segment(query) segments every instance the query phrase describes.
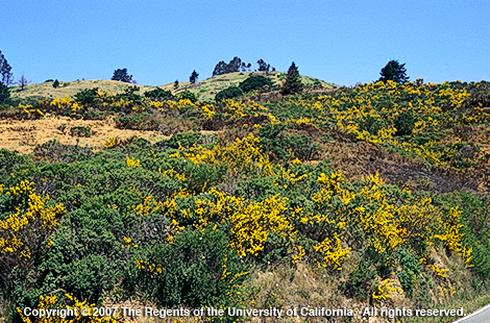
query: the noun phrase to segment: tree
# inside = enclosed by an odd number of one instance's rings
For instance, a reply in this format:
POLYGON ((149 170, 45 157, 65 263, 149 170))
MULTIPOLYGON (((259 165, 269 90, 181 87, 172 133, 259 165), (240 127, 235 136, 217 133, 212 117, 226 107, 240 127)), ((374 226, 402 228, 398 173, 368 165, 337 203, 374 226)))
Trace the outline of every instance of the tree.
POLYGON ((400 84, 406 83, 409 79, 409 78, 406 73, 405 62, 404 64, 400 64, 397 60, 390 60, 381 70, 380 74, 381 76, 379 80, 380 81, 387 82, 385 81, 391 80, 400 84))
POLYGON ((242 61, 239 57, 235 56, 229 63, 225 63, 224 61, 219 61, 216 65, 213 71, 213 76, 236 72, 243 71, 250 69, 251 65, 250 63, 246 63, 242 61))
POLYGON ((21 91, 24 91, 26 86, 30 83, 30 79, 29 81, 24 75, 22 75, 18 82, 21 91))
POLYGON ((258 71, 269 72, 270 68, 271 68, 270 64, 268 64, 265 60, 261 59, 260 58, 257 62, 258 66, 258 71))
POLYGON ((53 83, 53 85, 52 83, 53 88, 58 88, 60 84, 60 82, 56 79, 53 83))
POLYGON ((173 86, 175 91, 176 90, 179 88, 179 81, 177 80, 176 79, 173 86))
POLYGON ((189 80, 191 84, 196 84, 196 83, 198 79, 199 75, 194 69, 189 78, 189 80))
POLYGON ((301 81, 301 77, 298 69, 294 62, 292 62, 292 63, 288 70, 286 80, 281 91, 283 95, 286 95, 298 93, 302 91, 303 87, 303 85, 301 81))
POLYGON ((133 76, 129 74, 128 73, 127 68, 123 68, 121 69, 117 69, 115 70, 111 79, 112 80, 124 82, 129 83, 133 83, 133 76))
POLYGON ((0 83, 0 104, 4 102, 9 99, 10 96, 9 87, 1 82, 0 83))
POLYGON ((219 61, 216 65, 214 69, 212 74, 213 76, 220 75, 227 73, 227 67, 228 65, 223 61, 219 61))
POLYGON ((12 69, 7 60, 3 54, 1 50, 0 51, 0 82, 8 86, 8 85, 12 84, 13 80, 13 74, 10 69, 12 69))

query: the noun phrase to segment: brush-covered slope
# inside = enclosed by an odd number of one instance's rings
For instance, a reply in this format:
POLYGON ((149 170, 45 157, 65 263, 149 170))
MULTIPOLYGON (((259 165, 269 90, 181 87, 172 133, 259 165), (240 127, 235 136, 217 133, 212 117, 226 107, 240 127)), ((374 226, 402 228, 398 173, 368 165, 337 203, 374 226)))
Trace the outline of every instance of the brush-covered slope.
MULTIPOLYGON (((81 304, 147 306, 162 308, 238 307, 253 308, 325 307, 354 309, 354 318, 336 317, 334 322, 366 322, 356 311, 368 306, 399 308, 464 308, 467 312, 490 300, 490 201, 489 196, 490 84, 451 82, 436 84, 380 82, 316 92, 315 86, 295 95, 283 96, 275 89, 217 102, 169 95, 156 90, 153 98, 129 91, 116 94, 105 91, 86 91, 76 98, 49 98, 22 100, 0 108, 0 134, 8 149, 0 149, 0 305, 10 318, 21 320, 14 308, 52 306, 59 308, 81 304), (17 150, 13 138, 22 146, 29 139, 31 146, 17 150)), ((226 88, 242 75, 224 75, 198 85, 210 94, 221 81, 226 88)), ((289 321, 324 322, 326 317, 299 317, 289 321)), ((410 322, 427 319, 412 317, 410 322)))

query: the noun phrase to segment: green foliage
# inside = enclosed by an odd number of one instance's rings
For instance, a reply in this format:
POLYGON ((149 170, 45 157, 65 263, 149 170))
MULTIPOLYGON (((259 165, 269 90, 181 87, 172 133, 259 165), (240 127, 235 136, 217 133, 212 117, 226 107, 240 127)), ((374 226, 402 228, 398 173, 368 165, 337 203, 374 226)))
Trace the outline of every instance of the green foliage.
POLYGON ((419 263, 418 257, 405 250, 401 250, 399 253, 400 261, 399 259, 401 270, 397 274, 397 275, 404 290, 410 298, 413 296, 414 288, 418 277, 422 269, 419 263))
POLYGON ((409 79, 409 78, 406 73, 405 62, 404 64, 400 64, 397 60, 391 60, 382 68, 380 74, 381 76, 379 80, 382 81, 387 82, 385 81, 391 80, 400 84, 406 83, 409 79))
POLYGON ((238 97, 244 94, 241 88, 236 86, 231 86, 221 91, 216 94, 215 99, 217 101, 222 101, 226 99, 230 99, 238 97))
POLYGON ((299 71, 295 63, 293 62, 289 68, 287 74, 286 80, 281 91, 283 95, 288 95, 300 93, 303 89, 303 86, 299 72, 299 71))
POLYGON ((460 206, 462 210, 462 218, 464 225, 464 237, 465 241, 473 246, 473 258, 476 272, 486 281, 490 280, 490 201, 487 197, 479 196, 473 193, 467 192, 460 192, 447 195, 439 198, 439 202, 446 207, 456 204, 460 206))
POLYGON ((187 99, 194 103, 198 101, 198 99, 196 95, 192 92, 185 90, 187 91, 185 91, 178 93, 176 97, 179 99, 187 99))
POLYGON ((7 101, 10 97, 10 91, 8 86, 0 82, 0 104, 1 104, 7 101))
POLYGON ((58 88, 60 86, 60 82, 56 79, 57 80, 54 80, 52 85, 54 89, 55 88, 58 88))
MULTIPOLYGON (((13 73, 11 72, 12 68, 4 55, 0 49, 0 83, 7 86, 13 83, 13 73)), ((1 99, 0 102, 1 104, 1 99)))
POLYGON ((112 78, 111 76, 111 80, 119 81, 129 83, 133 83, 133 76, 128 73, 127 68, 124 68, 120 69, 116 69, 114 72, 112 78))
MULTIPOLYGON (((271 70, 271 65, 266 62, 265 60, 261 59, 260 59, 257 61, 258 67, 257 71, 268 72, 271 70)), ((273 66, 272 69, 274 69, 273 66)))
POLYGON ((283 124, 276 124, 278 125, 271 124, 260 129, 259 133, 264 149, 269 152, 272 159, 283 160, 290 158, 298 158, 302 160, 311 160, 318 156, 319 148, 318 144, 314 143, 311 137, 303 134, 286 133, 287 127, 283 124))
POLYGON ((237 277, 243 273, 244 266, 239 262, 237 257, 227 247, 228 242, 226 234, 219 230, 208 229, 202 232, 198 231, 184 232, 176 238, 175 242, 171 244, 161 244, 145 250, 135 257, 145 259, 151 259, 151 263, 162 267, 161 272, 154 274, 141 271, 137 274, 136 285, 144 281, 145 286, 141 289, 158 305, 169 307, 185 306, 195 308, 202 306, 228 306, 233 304, 237 291, 236 287, 246 276, 237 277))
POLYGON ((193 71, 190 76, 189 78, 189 82, 192 84, 196 84, 198 80, 199 75, 200 74, 195 71, 197 70, 193 70, 193 71))
POLYGON ((146 91, 143 95, 148 98, 155 100, 169 100, 173 98, 173 96, 171 92, 158 87, 157 88, 149 91, 146 91))
POLYGON ((396 135, 399 136, 408 136, 412 134, 412 131, 415 123, 415 119, 412 111, 405 111, 407 112, 402 112, 395 121, 394 125, 397 130, 396 135))
POLYGON ((144 130, 158 130, 160 125, 158 121, 153 113, 143 112, 133 112, 122 116, 116 119, 116 127, 123 129, 144 130))
POLYGON ((180 147, 191 148, 189 147, 215 143, 216 141, 215 137, 211 135, 204 135, 198 132, 182 132, 173 134, 171 138, 157 144, 159 147, 166 148, 173 148, 177 149, 180 147))
POLYGON ((240 89, 245 93, 261 89, 268 87, 272 87, 272 81, 266 77, 265 77, 261 75, 251 75, 246 79, 239 84, 240 89))
POLYGON ((97 103, 97 98, 98 88, 92 88, 90 89, 85 89, 81 90, 75 94, 74 98, 76 102, 77 102, 84 105, 93 106, 97 103))
POLYGON ((228 64, 223 61, 218 62, 213 71, 213 76, 221 75, 229 73, 239 72, 241 70, 243 71, 247 69, 250 69, 251 65, 250 63, 246 63, 242 61, 240 57, 234 57, 228 64))
POLYGON ((358 265, 351 274, 350 273, 346 282, 342 287, 343 292, 349 297, 366 300, 370 296, 371 286, 372 282, 376 276, 376 271, 371 261, 367 259, 362 259, 358 265))

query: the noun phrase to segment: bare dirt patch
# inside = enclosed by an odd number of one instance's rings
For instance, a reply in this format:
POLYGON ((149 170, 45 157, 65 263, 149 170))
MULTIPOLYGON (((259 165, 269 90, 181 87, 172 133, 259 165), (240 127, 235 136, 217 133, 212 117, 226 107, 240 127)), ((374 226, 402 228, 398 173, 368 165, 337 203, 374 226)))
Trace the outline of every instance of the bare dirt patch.
POLYGON ((97 149, 103 148, 104 144, 109 137, 116 137, 120 139, 125 139, 133 137, 138 137, 146 139, 153 142, 168 138, 157 131, 147 131, 124 129, 119 129, 115 127, 115 123, 110 119, 104 120, 78 120, 65 117, 49 117, 44 119, 34 120, 14 120, 8 119, 0 120, 0 148, 16 151, 20 153, 29 153, 33 151, 36 145, 42 144, 54 139, 65 145, 75 145, 97 149), (85 127, 91 130, 91 135, 87 137, 79 136, 74 136, 70 129, 75 127, 85 127))

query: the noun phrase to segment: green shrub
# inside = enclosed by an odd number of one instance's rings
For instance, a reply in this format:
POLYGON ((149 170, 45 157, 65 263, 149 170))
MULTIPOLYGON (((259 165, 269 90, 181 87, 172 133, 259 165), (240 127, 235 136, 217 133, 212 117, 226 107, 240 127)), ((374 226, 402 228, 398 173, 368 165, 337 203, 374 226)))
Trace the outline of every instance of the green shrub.
POLYGON ((146 112, 137 113, 139 112, 134 112, 120 117, 116 119, 116 127, 121 129, 144 130, 158 130, 160 125, 156 119, 155 114, 146 112))
POLYGON ((261 75, 251 75, 246 79, 239 84, 240 89, 245 93, 264 88, 268 87, 272 87, 272 81, 266 77, 265 77, 261 75))
POLYGON ((304 134, 293 134, 286 132, 287 128, 286 124, 269 124, 260 129, 259 134, 263 148, 268 151, 273 159, 282 160, 289 157, 296 158, 303 160, 311 160, 317 158, 319 151, 319 146, 312 141, 311 137, 304 134))
POLYGON ((243 92, 239 87, 235 86, 231 86, 227 88, 223 90, 222 90, 216 94, 215 99, 217 101, 223 101, 221 100, 236 98, 244 94, 243 93, 243 92))
POLYGON ((348 277, 346 282, 341 285, 343 291, 345 295, 362 300, 368 299, 370 295, 372 281, 376 278, 376 271, 371 262, 365 260, 367 259, 362 259, 359 264, 354 271, 350 273, 348 277))
POLYGON ((168 100, 173 99, 173 95, 172 95, 171 91, 166 90, 159 87, 156 87, 158 88, 152 90, 146 91, 143 95, 148 98, 155 100, 168 100))
POLYGON ((10 95, 9 87, 1 82, 0 83, 0 104, 5 102, 9 99, 10 95))
POLYGON ((228 239, 226 234, 220 230, 207 229, 203 231, 187 231, 177 236, 172 244, 163 244, 147 249, 140 254, 136 255, 136 260, 141 259, 160 267, 161 271, 157 274, 147 272, 143 270, 133 269, 135 280, 129 284, 145 284, 144 288, 140 288, 151 300, 160 306, 170 307, 185 306, 193 308, 204 306, 222 307, 236 304, 239 291, 238 287, 245 277, 244 267, 238 258, 228 247, 228 239), (241 278, 237 277, 242 274, 241 278))
POLYGON ((397 274, 401 284, 404 290, 410 298, 413 296, 414 288, 417 278, 421 271, 421 267, 417 256, 405 250, 401 250, 399 253, 399 261, 401 269, 397 274))
POLYGON ((187 90, 182 92, 181 92, 177 94, 177 98, 180 99, 187 99, 194 103, 198 101, 198 98, 194 93, 187 90))
POLYGON ((80 104, 88 106, 93 106, 96 104, 97 98, 98 88, 93 88, 89 89, 83 89, 76 93, 74 96, 75 101, 79 103, 80 104))
POLYGON ((408 136, 412 134, 413 128, 415 123, 415 119, 413 113, 410 111, 405 111, 407 112, 402 112, 397 118, 394 123, 394 125, 397 130, 395 134, 397 136, 408 136))

